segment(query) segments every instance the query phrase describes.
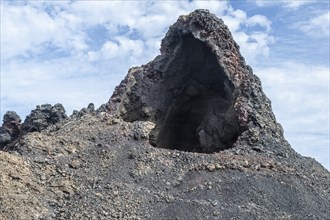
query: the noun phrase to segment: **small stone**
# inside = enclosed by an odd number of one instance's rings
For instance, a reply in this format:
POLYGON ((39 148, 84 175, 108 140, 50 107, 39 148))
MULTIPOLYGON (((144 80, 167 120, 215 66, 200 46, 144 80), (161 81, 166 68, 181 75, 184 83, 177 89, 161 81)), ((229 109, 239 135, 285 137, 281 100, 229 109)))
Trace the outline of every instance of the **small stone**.
POLYGON ((216 169, 222 169, 224 167, 220 165, 221 164, 216 163, 215 166, 216 169))
POLYGON ((45 174, 42 174, 40 177, 41 180, 44 181, 46 180, 46 178, 45 174))
POLYGON ((104 196, 100 193, 96 192, 95 195, 98 197, 102 198, 104 196))
POLYGON ((216 167, 214 164, 209 164, 209 166, 208 164, 206 168, 210 171, 212 172, 215 171, 216 167))
POLYGON ((133 128, 132 135, 134 138, 136 140, 149 138, 149 134, 151 131, 155 126, 155 124, 151 122, 147 121, 146 122, 138 121, 139 122, 135 122, 133 126, 134 126, 133 128))
POLYGON ((250 166, 248 161, 246 160, 244 160, 243 167, 249 167, 250 166))
POLYGON ((116 124, 120 123, 120 119, 116 118, 112 120, 112 124, 116 124))

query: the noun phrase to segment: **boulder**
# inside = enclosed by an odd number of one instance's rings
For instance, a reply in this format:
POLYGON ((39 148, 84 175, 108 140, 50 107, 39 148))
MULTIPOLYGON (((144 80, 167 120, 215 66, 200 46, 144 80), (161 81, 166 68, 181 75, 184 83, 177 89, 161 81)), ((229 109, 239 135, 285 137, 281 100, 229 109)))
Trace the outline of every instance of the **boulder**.
POLYGON ((21 119, 17 113, 13 111, 8 111, 3 117, 3 123, 1 127, 0 128, 0 148, 2 148, 9 143, 17 139, 21 134, 21 119))
POLYGON ((150 143, 156 147, 196 152, 212 153, 231 148, 243 148, 242 150, 248 151, 257 146, 270 148, 268 150, 278 153, 283 152, 288 153, 292 152, 287 142, 283 136, 283 130, 281 126, 276 120, 271 108, 271 102, 263 92, 260 80, 246 63, 239 51, 239 47, 234 40, 227 26, 214 15, 205 10, 198 10, 186 16, 180 16, 177 22, 171 26, 161 44, 161 54, 152 61, 144 65, 130 69, 126 77, 115 90, 107 105, 110 113, 128 122, 141 121, 151 121, 156 125, 150 136, 150 143))
POLYGON ((58 123, 66 119, 67 119, 67 114, 66 116, 65 110, 62 104, 56 104, 53 106, 49 104, 43 104, 45 105, 38 106, 33 110, 31 112, 25 119, 23 124, 23 128, 24 132, 32 132, 37 131, 39 132, 45 129, 51 125, 57 124, 58 123))

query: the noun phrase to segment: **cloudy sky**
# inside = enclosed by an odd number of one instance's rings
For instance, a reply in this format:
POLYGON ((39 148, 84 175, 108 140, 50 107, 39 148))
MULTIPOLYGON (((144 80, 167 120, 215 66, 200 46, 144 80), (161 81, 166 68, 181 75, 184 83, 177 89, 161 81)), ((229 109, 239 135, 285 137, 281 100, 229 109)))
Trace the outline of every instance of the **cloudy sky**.
POLYGON ((79 110, 92 102, 97 106, 107 102, 114 88, 125 76, 129 67, 143 64, 153 59, 159 52, 160 42, 170 25, 175 22, 179 15, 188 13, 198 8, 205 8, 223 19, 229 27, 247 62, 261 79, 265 93, 272 101, 272 105, 278 121, 283 125, 286 137, 293 147, 302 155, 313 157, 329 169, 329 20, 330 14, 328 0, 295 1, 273 0, 262 1, 256 0, 224 1, 79 1, 9 1, 1 0, 1 119, 6 111, 15 110, 23 119, 36 105, 46 103, 54 104, 62 103, 70 115, 74 109, 79 110))

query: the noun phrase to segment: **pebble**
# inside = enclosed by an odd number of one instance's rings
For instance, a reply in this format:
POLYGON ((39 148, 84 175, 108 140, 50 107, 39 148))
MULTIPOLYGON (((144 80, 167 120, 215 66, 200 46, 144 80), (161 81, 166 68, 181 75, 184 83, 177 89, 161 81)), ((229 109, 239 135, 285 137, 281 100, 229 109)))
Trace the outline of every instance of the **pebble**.
POLYGON ((212 172, 215 171, 216 167, 214 164, 209 164, 209 166, 208 164, 206 168, 210 171, 212 172))

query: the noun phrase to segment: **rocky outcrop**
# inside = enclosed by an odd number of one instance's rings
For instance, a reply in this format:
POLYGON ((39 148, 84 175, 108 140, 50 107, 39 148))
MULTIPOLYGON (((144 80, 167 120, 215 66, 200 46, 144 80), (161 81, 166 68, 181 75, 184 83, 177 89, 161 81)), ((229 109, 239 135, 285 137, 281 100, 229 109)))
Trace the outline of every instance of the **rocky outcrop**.
POLYGON ((72 119, 79 119, 84 116, 88 114, 91 115, 96 115, 94 114, 99 113, 99 109, 98 108, 95 112, 95 107, 93 103, 91 103, 86 107, 88 108, 82 108, 80 111, 74 110, 72 115, 69 117, 72 119))
POLYGON ((25 133, 30 132, 37 131, 39 132, 45 129, 51 125, 57 124, 58 123, 66 119, 67 119, 67 114, 66 116, 65 110, 62 104, 56 104, 53 106, 49 104, 43 104, 45 105, 38 106, 33 110, 31 112, 26 118, 23 124, 23 129, 25 133))
POLYGON ((7 145, 11 143, 21 136, 31 132, 39 132, 49 127, 49 126, 57 124, 67 119, 67 115, 65 114, 65 110, 62 104, 56 104, 53 106, 49 104, 43 104, 45 105, 38 106, 33 110, 31 112, 26 118, 21 125, 21 118, 17 114, 17 113, 13 111, 9 111, 4 115, 2 127, 1 125, 0 130, 0 149, 2 149, 7 145))
POLYGON ((161 44, 161 55, 151 62, 140 67, 132 68, 126 77, 116 89, 108 103, 108 108, 111 113, 129 122, 141 120, 150 121, 156 124, 151 136, 150 143, 157 147, 176 149, 187 151, 211 153, 230 148, 245 146, 241 149, 247 151, 259 145, 261 149, 266 146, 272 151, 278 153, 287 151, 288 145, 283 136, 282 126, 276 122, 269 99, 264 95, 259 79, 246 64, 239 51, 239 47, 234 41, 226 25, 219 19, 205 10, 199 10, 187 16, 181 16, 175 24, 171 26, 161 44))
POLYGON ((0 128, 0 149, 1 149, 6 145, 10 143, 16 139, 21 135, 21 119, 17 114, 16 112, 12 111, 7 111, 3 118, 3 123, 1 127, 0 128))
POLYGON ((107 111, 106 104, 101 105, 96 111, 94 104, 90 103, 87 108, 83 108, 79 111, 74 110, 70 118, 66 114, 66 112, 62 104, 57 103, 53 106, 49 104, 38 105, 26 118, 21 125, 21 120, 17 113, 13 111, 8 111, 4 116, 3 120, 3 124, 0 128, 0 149, 2 149, 7 145, 15 141, 18 137, 26 134, 32 132, 40 132, 50 127, 50 126, 57 125, 64 121, 68 119, 78 120, 84 116, 87 115, 95 116, 97 114, 103 113, 107 111))
POLYGON ((61 106, 42 106, 32 111, 25 121, 24 131, 43 131, 26 133, 14 143, 15 148, 8 149, 8 153, 0 150, 0 219, 183 219, 328 219, 330 202, 330 173, 316 161, 297 154, 284 139, 282 127, 276 122, 269 100, 262 91, 260 80, 252 73, 252 69, 246 65, 237 45, 223 22, 205 10, 199 10, 180 18, 171 28, 162 42, 161 55, 148 64, 131 69, 126 77, 116 89, 109 102, 95 111, 93 104, 67 119, 61 106))

